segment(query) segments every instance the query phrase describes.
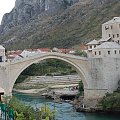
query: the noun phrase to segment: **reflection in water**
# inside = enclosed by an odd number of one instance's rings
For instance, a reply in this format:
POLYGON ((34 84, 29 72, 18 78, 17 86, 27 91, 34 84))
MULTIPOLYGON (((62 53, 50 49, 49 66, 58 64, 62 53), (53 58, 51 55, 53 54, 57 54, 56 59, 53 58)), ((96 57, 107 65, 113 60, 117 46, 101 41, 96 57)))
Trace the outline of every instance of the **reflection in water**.
MULTIPOLYGON (((57 111, 57 115, 56 120, 120 120, 120 116, 118 114, 117 116, 115 115, 102 114, 98 114, 79 113, 75 111, 71 104, 63 102, 62 104, 56 103, 55 104, 57 111)), ((17 97, 20 100, 27 105, 29 105, 35 108, 39 108, 41 106, 46 103, 50 106, 51 109, 54 109, 54 103, 50 100, 47 99, 47 100, 41 97, 36 97, 23 94, 17 93, 13 93, 13 95, 17 97)))

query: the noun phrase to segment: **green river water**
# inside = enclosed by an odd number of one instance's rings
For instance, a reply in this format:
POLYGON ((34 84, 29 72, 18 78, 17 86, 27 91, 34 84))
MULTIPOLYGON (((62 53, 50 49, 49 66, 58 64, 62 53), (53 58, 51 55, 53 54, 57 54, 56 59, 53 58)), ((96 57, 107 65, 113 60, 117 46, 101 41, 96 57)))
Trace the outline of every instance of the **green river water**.
MULTIPOLYGON (((86 113, 76 112, 72 105, 68 103, 62 102, 64 103, 58 104, 60 103, 55 103, 55 106, 57 110, 56 120, 120 120, 120 115, 104 114, 98 114, 88 113, 90 114, 86 113)), ((16 97, 20 100, 27 105, 33 106, 35 109, 38 108, 46 103, 50 106, 51 109, 54 109, 54 105, 53 101, 45 99, 41 97, 36 97, 23 94, 18 93, 14 93, 15 98, 16 97)))

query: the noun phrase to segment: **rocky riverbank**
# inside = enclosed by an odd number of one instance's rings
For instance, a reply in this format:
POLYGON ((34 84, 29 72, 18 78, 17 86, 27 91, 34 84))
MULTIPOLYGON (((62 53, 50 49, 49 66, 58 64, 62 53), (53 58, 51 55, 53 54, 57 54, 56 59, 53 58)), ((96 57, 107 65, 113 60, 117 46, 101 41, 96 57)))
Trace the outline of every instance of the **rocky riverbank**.
POLYGON ((43 96, 47 98, 51 98, 54 99, 52 98, 59 99, 57 98, 64 99, 66 96, 66 99, 71 99, 75 98, 75 97, 78 93, 78 84, 80 80, 80 77, 77 75, 66 75, 64 76, 31 76, 22 83, 16 84, 14 87, 13 91, 22 93, 26 94, 30 94, 35 96, 39 95, 43 96), (54 96, 53 94, 54 92, 54 96))
POLYGON ((98 100, 85 100, 83 96, 78 98, 79 99, 75 99, 72 103, 77 112, 81 112, 92 113, 104 113, 119 114, 120 112, 120 94, 119 89, 118 91, 114 91, 116 92, 105 94, 107 95, 102 98, 98 100))

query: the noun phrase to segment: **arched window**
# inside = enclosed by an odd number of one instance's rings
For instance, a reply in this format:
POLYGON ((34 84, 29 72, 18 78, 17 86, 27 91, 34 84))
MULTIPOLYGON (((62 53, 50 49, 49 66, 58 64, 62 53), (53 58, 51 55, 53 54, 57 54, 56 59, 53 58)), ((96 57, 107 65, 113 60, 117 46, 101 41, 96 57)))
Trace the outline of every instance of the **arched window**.
POLYGON ((115 52, 114 50, 115 54, 117 53, 115 49, 115 52))

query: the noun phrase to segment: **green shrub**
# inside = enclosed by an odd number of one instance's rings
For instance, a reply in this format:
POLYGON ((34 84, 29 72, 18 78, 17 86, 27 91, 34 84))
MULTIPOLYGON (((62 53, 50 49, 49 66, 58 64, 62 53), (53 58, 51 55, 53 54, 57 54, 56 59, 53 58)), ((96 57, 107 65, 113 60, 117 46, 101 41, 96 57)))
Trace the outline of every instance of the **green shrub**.
POLYGON ((37 111, 32 108, 31 106, 27 106, 25 105, 17 99, 14 97, 11 98, 8 104, 7 102, 9 98, 8 97, 4 97, 4 100, 7 105, 8 112, 11 107, 15 112, 15 114, 16 120, 39 120, 37 119, 41 120, 45 119, 46 120, 55 120, 56 112, 55 108, 54 110, 52 110, 48 107, 50 106, 48 106, 46 104, 39 109, 37 111))
POLYGON ((116 92, 118 91, 111 93, 107 93, 106 96, 104 96, 100 103, 101 103, 103 109, 106 110, 120 110, 120 92, 116 92))
POLYGON ((78 55, 82 57, 87 57, 87 53, 83 51, 79 50, 76 50, 74 54, 74 55, 78 55))

